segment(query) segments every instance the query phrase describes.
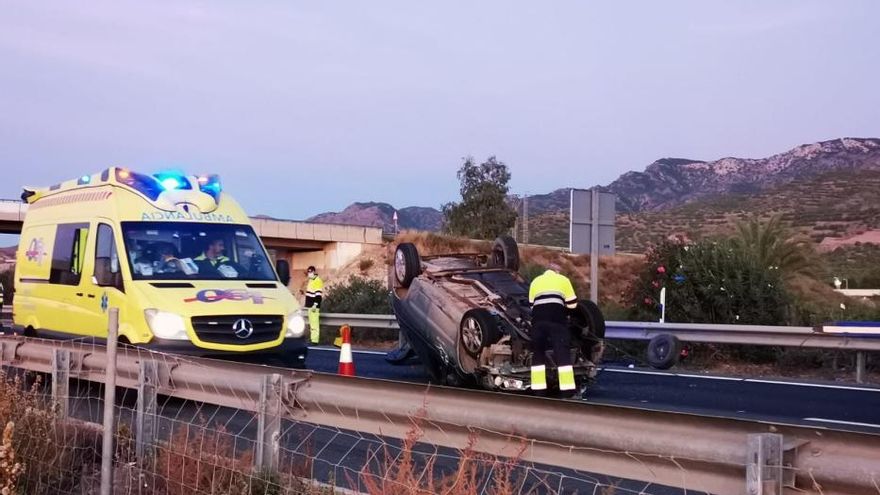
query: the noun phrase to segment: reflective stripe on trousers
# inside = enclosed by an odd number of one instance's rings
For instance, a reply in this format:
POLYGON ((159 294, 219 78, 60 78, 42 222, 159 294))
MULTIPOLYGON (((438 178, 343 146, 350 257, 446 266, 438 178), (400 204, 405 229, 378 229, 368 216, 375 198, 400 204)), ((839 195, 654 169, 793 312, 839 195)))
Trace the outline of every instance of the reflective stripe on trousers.
POLYGON ((531 367, 531 390, 546 390, 547 386, 546 379, 546 365, 537 365, 531 367))
POLYGON ((571 364, 566 366, 559 366, 557 369, 558 373, 559 389, 562 391, 574 390, 576 386, 574 373, 571 364))
POLYGON ((319 342, 320 334, 320 309, 313 306, 308 309, 308 314, 310 330, 310 339, 311 343, 316 344, 319 342))

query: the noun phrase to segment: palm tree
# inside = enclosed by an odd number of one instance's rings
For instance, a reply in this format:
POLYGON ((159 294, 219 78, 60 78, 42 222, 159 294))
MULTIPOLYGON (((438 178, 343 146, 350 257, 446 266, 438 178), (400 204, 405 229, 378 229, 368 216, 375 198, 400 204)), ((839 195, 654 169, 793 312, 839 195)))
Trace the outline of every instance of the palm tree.
POLYGON ((737 222, 737 233, 731 240, 733 245, 758 261, 760 265, 772 270, 778 270, 783 278, 789 280, 797 275, 804 275, 814 277, 820 272, 819 262, 814 249, 809 240, 791 235, 781 222, 781 216, 772 216, 769 220, 763 221, 756 216, 743 221, 737 222))

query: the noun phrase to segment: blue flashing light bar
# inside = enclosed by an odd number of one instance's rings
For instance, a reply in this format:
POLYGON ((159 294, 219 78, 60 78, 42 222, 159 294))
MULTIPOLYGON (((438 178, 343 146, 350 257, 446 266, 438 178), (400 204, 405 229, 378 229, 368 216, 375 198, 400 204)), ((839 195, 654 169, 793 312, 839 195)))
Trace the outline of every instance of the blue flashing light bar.
POLYGON ((219 175, 214 174, 210 175, 203 175, 198 177, 198 183, 201 191, 212 196, 215 200, 219 200, 219 197, 222 191, 222 187, 219 175))
POLYGON ((176 178, 172 177, 168 177, 161 180, 161 185, 167 190, 180 188, 180 184, 176 178))
POLYGON ((89 184, 91 181, 91 176, 89 175, 82 175, 77 181, 77 185, 82 185, 89 184))
MULTIPOLYGON (((118 182, 133 188, 154 202, 163 191, 182 190, 192 190, 197 183, 199 190, 211 196, 217 202, 222 190, 219 176, 214 174, 198 176, 195 182, 191 182, 184 174, 172 172, 165 172, 152 175, 139 174, 122 168, 117 168, 115 175, 118 182)), ((86 177, 79 179, 82 181, 86 177)))
POLYGON ((157 173, 154 176, 158 181, 164 190, 187 190, 192 189, 192 186, 184 175, 172 172, 157 173))

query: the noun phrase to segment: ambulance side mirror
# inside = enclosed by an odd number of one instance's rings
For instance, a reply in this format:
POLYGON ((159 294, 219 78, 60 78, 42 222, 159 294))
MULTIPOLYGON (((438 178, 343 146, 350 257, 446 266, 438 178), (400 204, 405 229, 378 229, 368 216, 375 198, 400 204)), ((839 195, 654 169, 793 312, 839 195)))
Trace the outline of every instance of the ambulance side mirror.
POLYGON ((276 271, 282 284, 285 286, 289 285, 291 277, 290 268, 289 262, 287 260, 279 259, 276 262, 276 271))
POLYGON ((122 290, 121 278, 118 269, 114 272, 110 257, 97 257, 95 260, 95 267, 93 279, 94 284, 101 287, 113 287, 122 290))

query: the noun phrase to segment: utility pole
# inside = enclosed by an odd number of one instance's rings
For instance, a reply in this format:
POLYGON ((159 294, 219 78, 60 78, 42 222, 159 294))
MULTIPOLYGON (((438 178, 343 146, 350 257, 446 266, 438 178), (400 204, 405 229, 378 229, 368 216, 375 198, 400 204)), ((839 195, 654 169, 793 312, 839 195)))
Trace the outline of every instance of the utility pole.
POLYGON ((527 245, 529 240, 528 219, 528 193, 523 194, 523 238, 522 243, 527 245))

